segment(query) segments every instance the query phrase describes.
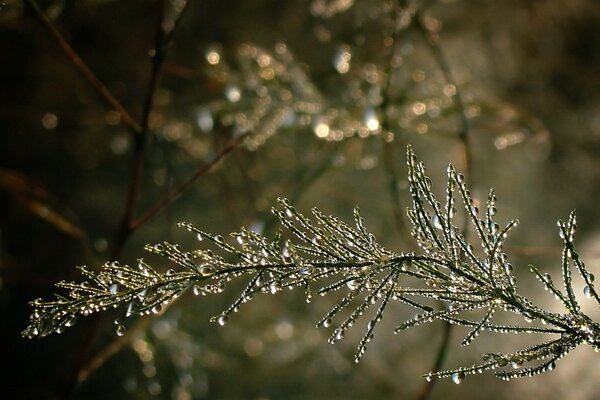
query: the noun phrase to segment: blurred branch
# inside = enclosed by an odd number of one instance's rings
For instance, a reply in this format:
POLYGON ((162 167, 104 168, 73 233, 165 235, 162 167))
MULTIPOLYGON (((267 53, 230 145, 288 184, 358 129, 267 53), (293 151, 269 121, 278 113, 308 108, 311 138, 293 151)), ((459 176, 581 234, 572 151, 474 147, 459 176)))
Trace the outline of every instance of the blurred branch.
POLYGON ((394 8, 395 12, 393 19, 394 28, 389 53, 385 63, 384 80, 382 92, 382 100, 380 106, 382 118, 383 144, 383 151, 384 165, 388 176, 389 188, 394 219, 396 229, 407 246, 412 249, 417 249, 418 246, 411 234, 405 221, 405 214, 400 199, 400 194, 398 190, 398 182, 399 178, 394 161, 394 143, 390 140, 386 140, 387 133, 392 131, 390 122, 386 111, 392 102, 391 95, 391 86, 394 61, 396 54, 397 45, 400 39, 400 34, 407 26, 401 26, 402 10, 404 6, 404 1, 400 1, 394 8))
MULTIPOLYGON (((135 136, 134 155, 132 167, 132 175, 125 203, 125 209, 114 245, 111 258, 114 260, 118 259, 126 242, 134 231, 131 227, 135 212, 140 198, 145 156, 149 134, 150 118, 154 103, 155 95, 158 88, 166 55, 166 49, 172 40, 175 29, 188 4, 184 3, 181 9, 177 10, 172 23, 166 23, 167 0, 159 0, 157 27, 155 37, 155 47, 153 53, 152 63, 146 96, 145 97, 140 125, 135 125, 135 136)), ((68 398, 77 384, 83 382, 90 372, 82 373, 86 355, 96 335, 100 320, 96 317, 92 319, 85 334, 84 339, 77 350, 73 367, 68 378, 66 388, 63 392, 62 398, 68 398)), ((53 28, 32 0, 31 5, 36 7, 38 15, 47 21, 47 27, 53 28)), ((89 68, 82 64, 91 76, 97 81, 89 68)), ((63 39, 58 43, 65 43, 63 39)), ((58 39, 63 38, 59 34, 58 39)))
MULTIPOLYGON (((466 114, 466 110, 461 92, 454 78, 452 71, 437 34, 427 27, 421 11, 415 13, 414 22, 419 31, 425 39, 439 68, 443 74, 447 84, 452 85, 455 89, 454 101, 458 110, 460 115, 462 128, 459 133, 459 139, 463 145, 463 160, 465 173, 468 177, 469 186, 473 187, 472 158, 472 153, 469 139, 470 123, 466 114)), ((468 229, 468 224, 466 221, 463 228, 468 229)))
POLYGON ((149 208, 136 219, 132 221, 129 227, 130 231, 134 231, 165 208, 174 202, 198 179, 213 168, 218 162, 242 143, 245 138, 249 136, 251 132, 249 131, 234 138, 224 147, 207 163, 202 165, 190 176, 182 183, 173 189, 168 193, 153 206, 149 208))
POLYGON ((68 58, 75 67, 109 105, 120 114, 122 123, 126 126, 135 134, 138 134, 142 131, 140 126, 125 108, 114 96, 106 86, 100 81, 89 67, 55 27, 51 21, 47 18, 34 0, 25 0, 24 3, 34 14, 38 20, 45 28, 63 50, 68 58))

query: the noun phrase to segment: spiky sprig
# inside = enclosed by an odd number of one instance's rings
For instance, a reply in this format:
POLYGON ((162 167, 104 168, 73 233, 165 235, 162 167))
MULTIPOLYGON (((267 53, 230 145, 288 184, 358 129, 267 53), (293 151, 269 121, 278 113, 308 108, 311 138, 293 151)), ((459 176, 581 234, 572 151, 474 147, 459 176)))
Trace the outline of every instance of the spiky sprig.
POLYGON ((518 223, 515 219, 502 228, 495 220, 497 199, 491 190, 483 213, 478 210, 461 174, 450 164, 444 205, 437 201, 424 167, 408 147, 409 183, 413 206, 407 213, 413 226, 412 235, 420 246, 421 253, 396 253, 383 248, 366 228, 357 207, 353 227, 314 208, 312 220, 299 212, 284 198, 273 212, 295 240, 284 240, 279 233, 271 240, 246 228, 231 235, 233 240, 201 231, 188 223, 179 224, 208 244, 201 249, 185 252, 177 245, 166 243, 146 247, 150 251, 166 257, 178 267, 161 273, 140 259, 136 268, 114 262, 105 264, 99 272, 80 267, 87 280, 82 283, 62 282, 56 285, 69 290, 67 297, 57 295, 54 301, 34 300, 30 326, 22 334, 27 337, 44 336, 74 324, 77 317, 116 307, 125 308, 124 316, 116 320, 118 335, 124 332, 124 321, 133 316, 159 312, 188 290, 204 295, 223 292, 231 280, 246 280, 246 286, 234 302, 212 320, 224 325, 233 313, 259 293, 273 294, 285 288, 303 288, 308 302, 314 293, 324 295, 342 291, 346 293, 318 323, 318 327, 334 327, 329 342, 338 341, 373 305, 378 304, 359 343, 354 360, 359 361, 391 301, 399 301, 419 310, 419 314, 399 325, 396 332, 431 321, 440 320, 470 328, 460 345, 467 346, 483 332, 503 333, 544 334, 555 337, 537 345, 510 353, 487 353, 480 364, 427 374, 426 379, 449 377, 458 384, 468 375, 491 370, 501 379, 530 376, 554 369, 556 362, 583 343, 600 349, 600 325, 582 312, 572 285, 573 266, 585 283, 584 295, 600 303, 593 277, 579 257, 573 242, 577 219, 573 212, 566 222, 559 221, 560 235, 564 242, 562 258, 562 290, 554 284, 551 277, 530 265, 531 271, 565 308, 566 312, 561 314, 544 310, 519 293, 515 276, 502 247, 509 233, 518 223), (464 237, 453 222, 461 217, 469 219, 478 237, 478 250, 464 237), (525 320, 521 325, 494 322, 498 312, 511 313, 525 320), (465 209, 460 213, 456 208, 457 199, 465 209), (476 318, 478 309, 483 316, 476 318))

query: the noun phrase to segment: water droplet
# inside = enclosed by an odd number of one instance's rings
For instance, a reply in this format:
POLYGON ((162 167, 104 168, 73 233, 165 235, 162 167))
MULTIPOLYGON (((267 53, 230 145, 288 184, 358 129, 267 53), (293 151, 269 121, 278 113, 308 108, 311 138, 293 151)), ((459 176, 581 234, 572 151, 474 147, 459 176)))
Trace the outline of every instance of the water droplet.
POLYGON ((77 319, 75 315, 73 315, 68 319, 67 319, 64 325, 68 327, 70 327, 74 325, 76 323, 77 319))
POLYGON ((197 236, 197 240, 199 241, 203 241, 204 238, 202 234, 198 233, 197 236))
POLYGON ((156 305, 152 307, 151 311, 153 312, 151 313, 157 314, 161 312, 162 310, 162 308, 161 304, 156 304, 156 305))
POLYGON ((115 283, 116 284, 112 284, 109 288, 109 293, 113 295, 117 294, 118 290, 118 285, 115 283))
POLYGON ((328 318, 323 321, 323 326, 326 327, 326 328, 331 326, 332 322, 331 318, 328 318))
POLYGON ((587 277, 589 282, 592 283, 594 282, 595 278, 594 274, 592 273, 587 273, 587 277))
POLYGON ((510 363, 512 368, 515 369, 519 369, 522 365, 523 364, 522 360, 518 359, 513 359, 510 363))
POLYGON ((356 278, 352 278, 346 282, 346 286, 351 290, 356 290, 358 287, 358 283, 356 278))
POLYGON ((225 326, 223 325, 227 324, 228 320, 229 319, 227 315, 222 315, 218 317, 217 321, 220 326, 225 326))
POLYGON ((201 276, 206 278, 211 276, 214 275, 215 271, 215 269, 212 265, 208 264, 204 264, 199 267, 199 272, 201 276))
POLYGON ((462 372, 456 372, 451 375, 451 377, 452 381, 456 384, 458 384, 462 383, 465 378, 465 374, 462 372))
POLYGON ((276 280, 269 285, 269 290, 271 294, 275 294, 279 289, 279 284, 276 280))
POLYGON ((591 298, 592 296, 591 289, 590 287, 586 285, 583 289, 583 294, 586 296, 584 297, 591 298))
POLYGON ((118 324, 116 330, 116 335, 121 337, 122 336, 124 335, 126 331, 125 327, 122 324, 118 324))
POLYGON ((194 295, 198 295, 204 292, 203 288, 202 287, 198 285, 194 285, 192 290, 194 295))

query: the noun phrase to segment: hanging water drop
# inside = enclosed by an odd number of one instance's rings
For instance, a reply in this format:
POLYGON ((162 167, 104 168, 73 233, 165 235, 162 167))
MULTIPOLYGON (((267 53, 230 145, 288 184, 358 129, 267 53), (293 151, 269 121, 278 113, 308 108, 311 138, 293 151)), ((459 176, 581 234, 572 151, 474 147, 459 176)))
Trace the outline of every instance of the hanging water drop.
POLYGON ((161 312, 162 311, 162 307, 161 304, 155 304, 157 305, 153 306, 151 310, 153 314, 157 314, 161 312))
POLYGON ((195 296, 202 294, 204 291, 202 287, 198 285, 194 285, 192 290, 194 295, 197 295, 195 296))
POLYGON ((456 372, 451 375, 451 377, 452 381, 456 384, 458 384, 462 383, 465 378, 465 374, 462 372, 456 372))
POLYGON ((124 326, 125 325, 119 324, 116 329, 116 335, 120 337, 121 337, 125 334, 126 330, 124 326))
POLYGON ((222 315, 218 317, 217 322, 220 326, 224 326, 228 321, 228 316, 226 315, 222 315))
POLYGON ((583 293, 585 297, 590 298, 592 297, 591 289, 589 285, 588 287, 587 284, 583 289, 583 293))
POLYGON ((64 325, 67 327, 71 327, 72 326, 76 323, 77 319, 75 315, 73 315, 68 319, 67 319, 64 325))

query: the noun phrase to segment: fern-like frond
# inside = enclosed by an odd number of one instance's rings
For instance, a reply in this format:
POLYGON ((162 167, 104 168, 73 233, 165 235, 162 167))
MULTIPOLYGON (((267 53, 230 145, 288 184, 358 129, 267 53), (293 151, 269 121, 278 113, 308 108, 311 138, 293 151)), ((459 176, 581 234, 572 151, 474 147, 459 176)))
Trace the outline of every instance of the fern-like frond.
POLYGON ((189 290, 198 296, 224 292, 232 281, 245 281, 243 289, 230 306, 211 319, 224 326, 233 314, 258 294, 274 294, 285 288, 304 290, 308 302, 314 293, 322 295, 341 293, 332 309, 316 325, 332 329, 331 344, 341 339, 372 309, 354 359, 359 361, 391 302, 397 301, 419 310, 414 317, 400 323, 397 332, 425 323, 440 320, 469 328, 460 346, 467 346, 483 333, 545 334, 555 337, 536 346, 509 353, 489 353, 484 355, 482 363, 426 375, 427 379, 449 377, 458 384, 468 375, 491 370, 501 379, 529 376, 552 370, 561 358, 581 344, 588 344, 600 349, 600 325, 582 312, 572 284, 574 269, 585 283, 584 295, 600 304, 593 277, 579 257, 574 244, 576 218, 573 212, 566 222, 558 221, 560 235, 564 242, 562 257, 562 288, 556 287, 550 275, 541 273, 532 265, 530 269, 546 289, 566 308, 563 314, 547 311, 537 306, 518 291, 516 276, 502 247, 510 231, 518 225, 518 220, 511 221, 502 227, 496 220, 496 195, 491 190, 484 211, 478 210, 462 175, 449 165, 444 205, 436 199, 424 166, 408 147, 408 166, 412 207, 408 212, 413 235, 421 250, 415 253, 393 252, 380 245, 373 234, 368 231, 358 209, 354 212, 354 223, 350 224, 314 208, 310 218, 302 214, 284 198, 273 211, 291 238, 285 240, 280 232, 271 239, 244 228, 227 238, 202 231, 187 222, 179 225, 197 236, 202 248, 186 252, 177 245, 168 243, 147 246, 146 250, 168 258, 178 268, 160 272, 142 260, 134 267, 113 262, 106 264, 97 272, 81 266, 85 279, 82 283, 62 282, 56 285, 68 292, 50 301, 34 300, 30 324, 22 334, 30 338, 61 332, 81 317, 113 308, 121 308, 123 313, 116 321, 118 334, 123 334, 125 322, 131 317, 158 312, 189 290), (471 243, 462 234, 455 221, 466 217, 477 234, 476 243, 471 243), (497 314, 514 314, 522 324, 496 323, 497 314))

